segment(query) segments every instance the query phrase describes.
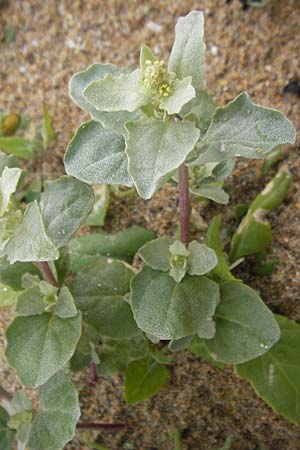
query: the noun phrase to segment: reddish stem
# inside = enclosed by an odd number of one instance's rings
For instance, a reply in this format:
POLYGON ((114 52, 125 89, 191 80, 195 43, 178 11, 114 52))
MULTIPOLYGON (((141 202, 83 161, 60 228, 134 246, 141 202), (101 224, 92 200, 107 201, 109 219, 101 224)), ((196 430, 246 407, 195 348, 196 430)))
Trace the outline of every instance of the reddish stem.
POLYGON ((189 186, 189 178, 188 169, 184 164, 179 167, 179 198, 180 220, 180 238, 183 244, 188 245, 189 239, 189 229, 190 209, 189 186))
POLYGON ((56 287, 59 287, 59 285, 54 276, 52 272, 48 263, 49 262, 44 261, 40 261, 42 262, 36 262, 36 264, 40 271, 45 281, 46 281, 50 284, 56 287))
POLYGON ((97 368, 95 363, 93 362, 91 362, 89 367, 90 371, 90 379, 92 383, 96 383, 98 381, 97 368))

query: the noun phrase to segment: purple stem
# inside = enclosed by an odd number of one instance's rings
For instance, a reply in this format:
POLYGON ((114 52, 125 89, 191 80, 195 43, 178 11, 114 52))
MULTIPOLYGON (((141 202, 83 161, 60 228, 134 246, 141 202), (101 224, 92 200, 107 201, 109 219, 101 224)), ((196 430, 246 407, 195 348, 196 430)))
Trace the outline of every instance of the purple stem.
POLYGON ((45 281, 46 281, 50 284, 56 287, 59 287, 58 283, 55 278, 52 272, 48 263, 49 262, 43 261, 39 262, 36 262, 36 264, 42 275, 45 281))
POLYGON ((93 362, 91 362, 89 367, 90 369, 90 380, 92 383, 96 383, 98 381, 97 368, 95 363, 93 362))
POLYGON ((188 169, 184 164, 179 167, 179 198, 180 220, 180 238, 183 244, 187 247, 189 240, 189 229, 190 209, 189 186, 189 178, 188 169))

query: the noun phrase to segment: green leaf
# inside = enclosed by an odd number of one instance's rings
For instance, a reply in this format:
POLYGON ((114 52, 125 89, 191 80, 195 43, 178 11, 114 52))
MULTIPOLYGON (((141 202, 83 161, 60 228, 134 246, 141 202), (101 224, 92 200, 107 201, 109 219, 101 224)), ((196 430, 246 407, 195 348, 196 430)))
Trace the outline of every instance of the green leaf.
POLYGON ((142 198, 149 199, 160 186, 171 177, 173 171, 180 166, 191 151, 198 140, 200 132, 191 121, 183 122, 160 121, 152 119, 147 119, 137 122, 128 122, 126 126, 129 136, 126 142, 126 151, 129 161, 128 169, 139 194, 142 198))
POLYGON ((180 116, 188 120, 193 120, 201 132, 201 137, 206 132, 212 120, 213 114, 216 107, 212 97, 205 92, 201 91, 197 93, 196 97, 191 100, 181 108, 183 109, 180 112, 180 116))
POLYGON ((235 280, 234 276, 231 273, 229 264, 224 254, 223 250, 223 246, 220 235, 221 220, 221 216, 217 216, 212 219, 209 225, 206 236, 205 240, 205 244, 209 247, 213 249, 218 258, 218 262, 216 266, 213 270, 213 274, 222 280, 235 280))
POLYGON ((212 200, 217 203, 226 205, 228 203, 229 199, 229 195, 220 187, 218 183, 206 183, 204 182, 200 187, 196 188, 190 187, 190 192, 196 196, 206 198, 212 200))
POLYGON ((6 356, 11 367, 15 369, 22 383, 27 386, 32 387, 37 387, 44 383, 67 363, 74 353, 76 346, 81 334, 81 316, 65 319, 47 313, 28 317, 16 317, 6 332, 7 341, 6 356))
POLYGON ((131 73, 127 74, 122 74, 118 77, 107 75, 101 80, 92 81, 83 92, 83 94, 86 100, 99 111, 106 111, 110 112, 115 111, 126 111, 133 112, 140 108, 141 106, 150 102, 151 96, 151 90, 147 89, 141 82, 141 71, 137 69, 131 73))
POLYGON ((271 211, 275 210, 281 203, 285 197, 291 185, 291 177, 287 167, 283 166, 272 180, 267 185, 263 191, 258 195, 250 205, 246 216, 244 217, 232 239, 230 255, 230 260, 234 261, 243 256, 260 253, 266 250, 272 239, 271 227, 268 222, 264 220, 266 215, 271 211))
POLYGON ((20 177, 22 173, 21 169, 17 168, 11 168, 5 167, 2 173, 0 180, 0 218, 6 212, 9 206, 11 195, 15 193, 20 177))
POLYGON ((212 318, 219 300, 219 294, 218 285, 204 277, 196 277, 186 276, 181 283, 177 283, 166 273, 160 271, 156 271, 148 267, 144 267, 143 270, 134 277, 131 284, 132 297, 131 304, 135 319, 140 329, 147 333, 158 337, 161 339, 177 339, 197 333, 201 334, 205 337, 214 335, 214 324, 212 318))
POLYGON ((211 356, 209 353, 207 348, 205 339, 201 339, 197 336, 195 336, 192 342, 187 345, 187 349, 193 353, 194 355, 198 356, 206 361, 219 368, 223 368, 226 366, 222 363, 217 361, 213 358, 211 356))
POLYGON ((107 211, 109 202, 109 186, 105 185, 94 185, 93 188, 95 199, 95 201, 92 212, 89 215, 86 221, 87 224, 91 226, 103 226, 107 211))
POLYGON ((15 291, 11 287, 4 284, 0 283, 0 307, 4 307, 11 306, 15 305, 15 304, 20 293, 15 291))
POLYGON ((63 372, 58 372, 44 385, 40 388, 40 401, 42 410, 37 415, 33 421, 28 444, 30 450, 61 450, 75 435, 76 424, 80 416, 80 411, 78 394, 74 386, 63 372))
POLYGON ((40 273, 38 269, 34 264, 30 263, 23 263, 17 262, 13 264, 9 263, 6 258, 0 258, 0 282, 11 287, 16 290, 22 290, 22 279, 23 275, 27 273, 30 274, 40 276, 40 273))
POLYGON ((29 159, 33 157, 34 151, 36 147, 37 143, 36 141, 27 139, 21 137, 9 136, 0 136, 0 148, 8 154, 24 159, 29 159))
POLYGON ((15 168, 19 166, 18 163, 18 161, 16 157, 12 155, 8 155, 0 151, 0 176, 2 176, 3 171, 5 168, 6 167, 11 168, 15 168))
POLYGON ((126 369, 131 362, 145 358, 149 353, 149 347, 147 341, 142 333, 129 339, 115 340, 109 339, 105 339, 101 347, 101 350, 99 354, 99 363, 97 366, 97 371, 102 375, 107 376, 119 372, 125 372, 126 369))
POLYGON ((171 352, 175 352, 183 350, 188 347, 188 346, 194 338, 194 336, 189 336, 179 339, 170 341, 168 347, 171 352))
POLYGON ((188 76, 192 76, 192 84, 196 90, 203 90, 206 84, 204 79, 205 69, 205 53, 206 47, 204 41, 204 21, 203 12, 196 11, 192 11, 184 17, 179 18, 175 28, 175 41, 171 53, 168 66, 169 71, 175 72, 180 79, 184 78, 188 76))
POLYGON ((59 292, 57 301, 53 310, 54 314, 62 318, 67 318, 76 316, 78 311, 77 310, 74 299, 71 293, 68 288, 69 287, 63 286, 60 290, 59 292))
POLYGON ((94 201, 94 195, 91 187, 74 178, 63 176, 55 181, 46 181, 44 184, 44 191, 41 197, 41 213, 49 236, 58 248, 66 245, 71 237, 84 222, 89 213, 92 209, 94 201))
POLYGON ((126 370, 125 381, 125 399, 128 404, 138 403, 158 393, 162 387, 167 381, 169 377, 169 371, 164 365, 159 364, 148 358, 141 360, 132 362, 126 370))
POLYGON ((286 417, 295 425, 299 425, 300 421, 300 411, 299 407, 300 401, 300 356, 299 352, 300 340, 300 325, 282 316, 276 315, 276 319, 281 330, 281 336, 279 341, 265 354, 251 361, 236 366, 236 371, 239 376, 248 380, 255 390, 257 394, 265 400, 272 408, 276 412, 286 417))
POLYGON ((38 315, 43 314, 47 305, 44 300, 44 296, 41 291, 39 285, 35 285, 25 290, 18 298, 16 306, 15 311, 18 315, 27 316, 38 315))
POLYGON ((133 273, 126 265, 119 261, 107 259, 95 263, 85 268, 80 272, 76 276, 69 287, 77 306, 83 312, 83 320, 95 329, 99 334, 116 339, 124 338, 128 338, 137 334, 138 330, 133 317, 130 306, 124 299, 124 295, 130 290, 130 283, 133 273))
POLYGON ((5 409, 0 405, 0 446, 1 450, 13 450, 13 444, 15 437, 15 431, 9 428, 7 424, 8 420, 9 420, 9 416, 5 409))
POLYGON ((82 334, 78 343, 74 354, 70 360, 70 368, 73 372, 77 372, 82 370, 87 367, 88 367, 92 359, 92 351, 90 339, 85 335, 83 333, 83 336, 82 334))
POLYGON ((143 72, 146 66, 146 61, 154 62, 155 58, 150 48, 146 45, 142 45, 140 53, 140 68, 142 72, 143 72))
POLYGON ((172 244, 172 240, 167 237, 161 237, 159 238, 148 242, 140 248, 138 253, 145 263, 147 265, 154 269, 159 270, 166 272, 170 270, 170 260, 171 256, 170 249, 170 245, 172 244))
MULTIPOLYGON (((102 233, 87 235, 81 237, 73 238, 69 243, 71 261, 70 268, 73 272, 78 272, 84 267, 105 257, 109 257, 123 260, 129 263, 132 263, 135 254, 145 243, 155 238, 155 233, 138 226, 133 226, 114 234, 102 233)), ((0 280, 1 278, 1 263, 0 265, 0 280)))
POLYGON ((258 221, 252 216, 247 218, 247 222, 243 222, 243 227, 241 226, 234 235, 231 242, 230 261, 233 262, 244 256, 258 253, 266 249, 270 244, 272 240, 272 233, 270 224, 258 221), (245 223, 247 225, 244 227, 245 223))
POLYGON ((183 279, 187 271, 188 265, 188 260, 189 252, 184 244, 177 240, 170 246, 171 259, 170 257, 170 270, 169 275, 178 283, 183 279))
POLYGON ((188 246, 189 253, 188 266, 188 273, 191 275, 203 275, 209 272, 217 265, 218 261, 217 257, 214 251, 210 248, 203 244, 201 244, 196 241, 191 241, 188 246))
POLYGON ((16 414, 17 412, 21 412, 27 410, 29 411, 33 409, 33 405, 32 401, 28 399, 27 395, 24 391, 20 390, 19 390, 14 393, 13 397, 8 406, 8 411, 10 415, 16 414))
POLYGON ((90 114, 93 120, 101 123, 105 127, 111 128, 114 131, 121 134, 126 135, 126 131, 124 127, 125 122, 132 120, 136 120, 142 115, 138 112, 130 113, 127 111, 103 112, 98 111, 95 107, 88 102, 83 95, 84 89, 93 81, 103 79, 108 74, 114 76, 118 76, 128 71, 125 69, 120 69, 111 64, 93 64, 85 70, 75 74, 71 79, 69 85, 69 94, 76 105, 90 114))
POLYGON ((127 170, 128 161, 125 151, 125 142, 123 136, 103 127, 99 122, 90 121, 81 125, 76 132, 69 145, 64 158, 65 167, 67 174, 79 179, 89 184, 120 184, 128 186, 132 186, 132 181, 127 170))
POLYGON ((161 98, 159 107, 167 111, 169 115, 175 114, 180 112, 182 107, 187 103, 193 98, 195 97, 195 91, 191 83, 193 78, 187 77, 181 80, 175 80, 172 84, 172 90, 170 95, 161 98))
POLYGON ((295 139, 295 130, 293 124, 280 112, 276 110, 262 107, 252 103, 247 93, 244 92, 226 106, 222 108, 217 108, 212 121, 205 135, 197 146, 198 156, 192 164, 202 164, 220 161, 238 156, 249 158, 261 159, 268 155, 273 148, 281 144, 294 143, 295 139))
POLYGON ((231 364, 239 364, 255 358, 267 352, 280 338, 280 330, 271 312, 265 305, 256 292, 249 287, 239 282, 233 281, 229 281, 222 284, 220 287, 221 300, 217 308, 216 313, 214 318, 216 322, 216 333, 214 337, 206 342, 208 350, 212 357, 218 361, 231 364))
POLYGON ((30 261, 45 261, 54 260, 59 258, 59 253, 57 248, 47 235, 38 204, 34 202, 27 207, 22 221, 15 229, 14 234, 6 246, 5 251, 10 262, 12 264, 17 261, 25 262, 30 261))

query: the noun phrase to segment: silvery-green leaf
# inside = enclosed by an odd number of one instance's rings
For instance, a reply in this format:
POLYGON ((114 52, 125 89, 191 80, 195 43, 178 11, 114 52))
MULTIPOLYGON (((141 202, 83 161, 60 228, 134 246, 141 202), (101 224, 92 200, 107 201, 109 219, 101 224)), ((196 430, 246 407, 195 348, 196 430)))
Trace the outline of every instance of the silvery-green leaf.
POLYGON ((250 382, 257 393, 262 398, 278 413, 286 417, 297 426, 300 422, 300 412, 299 408, 300 400, 300 356, 299 352, 300 340, 300 325, 282 316, 276 315, 275 317, 281 330, 280 340, 268 352, 257 358, 242 364, 236 365, 236 371, 239 376, 246 379, 250 382))
POLYGON ((223 244, 221 240, 220 232, 221 224, 221 216, 215 216, 210 223, 207 231, 205 240, 205 244, 212 249, 213 249, 218 258, 218 262, 216 266, 213 270, 213 274, 219 278, 224 281, 230 280, 234 280, 234 276, 230 273, 230 266, 228 261, 225 256, 223 249, 223 244))
POLYGON ((11 196, 16 190, 20 177, 22 173, 21 169, 17 168, 11 168, 5 167, 2 173, 0 180, 0 218, 7 211, 9 204, 11 196))
POLYGON ((138 253, 145 263, 147 265, 154 269, 164 271, 166 272, 170 270, 170 262, 171 254, 169 249, 172 242, 171 238, 165 237, 161 237, 159 238, 148 242, 140 248, 138 253))
POLYGON ((44 295, 40 292, 39 284, 29 288, 24 291, 18 298, 17 303, 15 309, 16 314, 23 316, 40 315, 45 311, 46 305, 44 301, 44 295))
POLYGON ((29 411, 33 409, 33 405, 32 401, 28 399, 27 395, 23 390, 19 390, 14 393, 14 394, 12 399, 8 405, 7 410, 11 416, 19 412, 21 412, 27 410, 29 411))
POLYGON ((139 194, 142 198, 149 199, 160 186, 171 177, 173 171, 183 163, 188 155, 193 149, 199 138, 199 131, 191 121, 184 122, 160 121, 149 119, 136 122, 128 122, 126 125, 129 137, 126 143, 126 151, 129 161, 128 169, 139 194))
POLYGON ((280 112, 276 110, 262 107, 252 103, 247 93, 244 92, 226 106, 222 108, 217 108, 212 121, 205 135, 197 146, 198 155, 192 164, 202 164, 220 161, 238 156, 258 159, 263 158, 270 153, 273 148, 281 144, 294 143, 296 135, 293 124, 280 112))
POLYGON ((101 80, 92 81, 83 92, 85 99, 99 111, 106 111, 110 112, 115 111, 126 111, 133 112, 140 108, 143 105, 148 103, 151 98, 151 90, 145 87, 145 86, 141 81, 141 71, 138 69, 129 74, 123 74, 118 77, 114 77, 110 75, 105 76, 105 78, 101 80))
POLYGON ((154 56, 150 48, 146 45, 142 45, 140 53, 140 68, 142 72, 143 72, 146 66, 146 61, 154 62, 155 57, 154 56))
POLYGON ((181 108, 183 109, 180 112, 180 116, 186 119, 194 121, 196 125, 200 130, 202 136, 206 132, 210 124, 216 107, 212 97, 205 92, 201 91, 197 93, 196 97, 191 100, 181 108))
POLYGON ((13 448, 13 444, 15 437, 15 431, 8 427, 9 416, 6 410, 0 404, 0 446, 1 450, 12 450, 13 448))
POLYGON ((217 257, 215 253, 212 249, 208 247, 204 244, 201 244, 195 241, 191 241, 188 246, 189 253, 188 264, 188 273, 191 275, 202 275, 209 272, 217 265, 218 261, 217 257))
POLYGON ((175 266, 173 268, 172 266, 169 273, 172 278, 173 278, 176 283, 180 283, 182 279, 183 279, 186 274, 186 269, 185 267, 175 266))
POLYGON ((138 119, 141 115, 139 112, 131 113, 127 111, 103 112, 98 111, 94 106, 87 101, 83 95, 84 89, 93 81, 103 79, 108 74, 115 76, 119 76, 122 74, 127 73, 127 69, 120 69, 111 64, 93 64, 83 71, 75 74, 71 79, 69 85, 69 94, 77 106, 90 113, 92 119, 96 121, 118 133, 125 134, 125 130, 124 125, 126 121, 138 119))
POLYGON ((64 373, 60 371, 53 376, 48 382, 41 387, 40 394, 41 411, 35 416, 30 433, 28 445, 31 450, 61 450, 75 435, 76 424, 80 416, 80 410, 78 394, 77 390, 64 373))
POLYGON ((59 252, 57 248, 47 235, 39 207, 36 201, 27 207, 22 222, 16 226, 14 234, 7 245, 5 251, 11 264, 17 261, 25 262, 28 261, 51 261, 59 258, 59 252))
POLYGON ((48 234, 57 247, 61 247, 67 244, 71 237, 84 222, 89 213, 92 209, 94 202, 94 195, 91 187, 84 183, 74 178, 66 176, 64 176, 54 181, 46 181, 44 184, 44 191, 41 196, 40 206, 43 219, 48 234))
POLYGON ((190 192, 196 196, 206 198, 212 200, 217 203, 222 204, 227 204, 229 200, 229 195, 220 187, 218 183, 207 183, 204 181, 205 182, 201 183, 199 187, 195 188, 192 185, 190 188, 190 192))
POLYGON ((117 372, 124 372, 131 362, 145 358, 149 355, 149 346, 146 339, 142 333, 129 339, 116 340, 110 339, 105 339, 102 343, 99 358, 100 362, 97 366, 97 371, 102 375, 107 376, 117 372))
POLYGON ((220 290, 221 300, 217 308, 216 313, 214 318, 216 323, 216 334, 212 339, 208 339, 206 343, 210 354, 216 360, 231 364, 239 364, 255 358, 267 352, 280 339, 280 330, 271 312, 265 305, 257 293, 249 287, 239 282, 233 281, 229 281, 221 284, 220 290))
POLYGON ((13 264, 9 263, 6 258, 0 258, 0 282, 6 285, 11 286, 14 290, 18 291, 22 290, 23 286, 22 285, 22 281, 24 274, 28 273, 29 274, 35 275, 39 277, 40 273, 37 267, 32 263, 21 263, 17 262, 13 264))
POLYGON ((2 173, 5 167, 11 168, 15 168, 19 167, 18 161, 16 157, 13 155, 7 155, 7 154, 0 151, 0 176, 2 176, 2 173))
POLYGON ((57 301, 53 310, 53 313, 58 316, 62 318, 67 318, 76 316, 78 311, 77 310, 74 299, 68 287, 64 286, 60 289, 57 301))
POLYGON ((89 184, 120 184, 128 186, 132 186, 132 181, 127 170, 128 161, 125 151, 125 142, 123 136, 103 127, 99 122, 90 121, 81 125, 76 132, 69 145, 66 153, 64 159, 65 168, 68 175, 74 176, 76 178, 89 184))
POLYGON ((204 21, 203 12, 197 11, 192 11, 184 17, 179 18, 175 28, 175 41, 171 53, 168 66, 169 71, 176 73, 179 78, 184 78, 188 76, 192 76, 192 84, 196 90, 203 90, 205 87, 205 81, 204 77, 205 73, 205 53, 206 47, 204 41, 204 21))
POLYGON ((83 320, 92 327, 100 334, 115 339, 128 338, 137 334, 138 330, 134 320, 130 306, 124 299, 124 295, 130 290, 130 283, 133 273, 128 266, 119 261, 108 259, 104 259, 90 265, 77 274, 69 287, 77 306, 83 312, 83 320))
POLYGON ((15 305, 20 294, 20 292, 16 291, 9 286, 4 284, 0 283, 0 307, 4 307, 11 306, 15 305))
POLYGON ((172 90, 170 96, 162 97, 160 101, 160 108, 165 110, 171 115, 180 112, 181 108, 192 99, 195 95, 195 91, 191 83, 192 79, 191 77, 187 77, 181 80, 175 80, 171 88, 172 90))
POLYGON ((189 252, 186 247, 183 243, 177 240, 169 246, 171 247, 169 249, 172 256, 180 256, 187 257, 189 256, 189 252))
POLYGON ((212 336, 211 332, 213 329, 213 315, 219 300, 219 292, 218 285, 204 277, 198 277, 186 276, 181 283, 177 283, 166 273, 160 271, 156 271, 148 267, 144 267, 143 270, 134 277, 131 283, 132 299, 131 303, 135 319, 140 329, 147 333, 158 337, 161 339, 177 339, 191 335, 197 332, 204 335, 204 337, 212 336))
POLYGON ((43 314, 26 317, 17 317, 8 328, 6 334, 7 341, 6 356, 11 367, 15 369, 22 383, 27 386, 34 388, 43 384, 67 363, 74 353, 76 346, 81 334, 81 315, 79 314, 75 317, 65 319, 46 313, 43 314))
POLYGON ((30 273, 24 273, 22 276, 21 280, 21 284, 22 288, 27 289, 32 287, 40 283, 40 278, 38 275, 34 275, 30 273))
POLYGON ((175 352, 183 350, 189 345, 194 338, 193 334, 192 336, 188 336, 180 339, 170 341, 168 347, 171 352, 175 352))
POLYGON ((109 202, 109 185, 94 185, 93 188, 95 199, 93 208, 86 221, 87 224, 91 226, 103 226, 109 202))
MULTIPOLYGON (((70 270, 74 272, 78 272, 84 267, 101 259, 109 257, 111 258, 123 260, 131 264, 137 251, 147 242, 156 238, 155 233, 138 226, 133 226, 114 234, 106 233, 96 233, 74 238, 70 241, 70 260, 71 258, 70 270)), ((2 273, 0 269, 0 278, 1 280, 2 273)), ((2 268, 0 258, 0 268, 2 268)))

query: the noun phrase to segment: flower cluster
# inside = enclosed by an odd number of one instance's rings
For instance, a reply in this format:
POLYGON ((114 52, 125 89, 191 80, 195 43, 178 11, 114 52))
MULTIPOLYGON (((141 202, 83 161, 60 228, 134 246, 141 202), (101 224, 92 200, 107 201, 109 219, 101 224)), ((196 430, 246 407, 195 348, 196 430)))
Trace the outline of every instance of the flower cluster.
POLYGON ((148 59, 145 63, 146 65, 143 76, 143 82, 147 87, 157 89, 159 94, 164 97, 169 96, 172 92, 171 85, 174 79, 174 77, 167 69, 165 62, 162 60, 157 60, 153 62, 148 59))

